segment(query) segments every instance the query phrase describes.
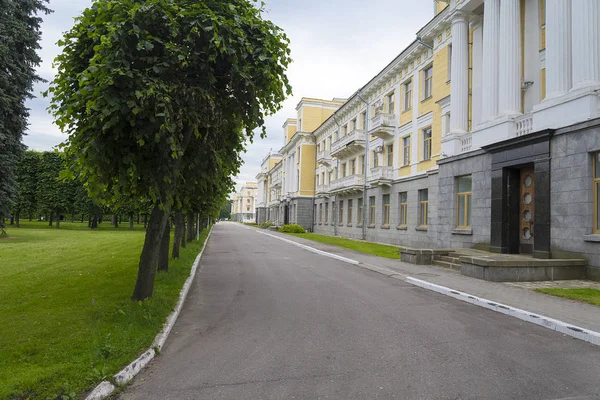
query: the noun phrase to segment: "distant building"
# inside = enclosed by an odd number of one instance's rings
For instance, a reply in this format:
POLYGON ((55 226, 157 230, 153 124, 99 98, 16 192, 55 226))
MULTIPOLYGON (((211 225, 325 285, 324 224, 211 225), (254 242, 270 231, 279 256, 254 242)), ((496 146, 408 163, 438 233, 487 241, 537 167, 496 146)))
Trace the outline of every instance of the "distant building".
POLYGON ((242 222, 255 222, 256 217, 255 212, 256 202, 258 187, 256 182, 247 182, 238 193, 234 194, 232 208, 232 220, 242 222))

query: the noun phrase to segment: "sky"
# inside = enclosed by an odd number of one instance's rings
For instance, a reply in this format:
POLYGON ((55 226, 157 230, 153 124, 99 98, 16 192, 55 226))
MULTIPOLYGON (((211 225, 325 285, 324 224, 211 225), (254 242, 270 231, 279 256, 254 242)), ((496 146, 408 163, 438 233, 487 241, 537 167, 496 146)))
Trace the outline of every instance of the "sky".
MULTIPOLYGON (((253 143, 248 143, 242 168, 236 179, 238 190, 245 182, 254 181, 260 170, 260 163, 270 150, 277 152, 283 145, 283 124, 286 119, 296 117, 296 106, 302 97, 329 99, 336 97, 347 98, 379 72, 415 39, 417 31, 433 17, 433 0, 265 0, 267 11, 264 15, 285 31, 289 38, 293 62, 289 67, 287 74, 294 94, 288 98, 279 112, 266 118, 267 138, 261 139, 257 134, 253 143)), ((43 61, 38 70, 38 74, 48 81, 52 81, 55 71, 52 67, 53 60, 61 50, 56 44, 64 32, 72 27, 74 18, 91 4, 91 0, 50 0, 50 7, 55 12, 44 17, 40 55, 43 61)), ((34 88, 35 98, 27 102, 30 109, 29 128, 23 142, 32 150, 50 150, 67 138, 53 122, 53 118, 47 111, 50 101, 39 94, 48 88, 49 83, 38 83, 34 88)))

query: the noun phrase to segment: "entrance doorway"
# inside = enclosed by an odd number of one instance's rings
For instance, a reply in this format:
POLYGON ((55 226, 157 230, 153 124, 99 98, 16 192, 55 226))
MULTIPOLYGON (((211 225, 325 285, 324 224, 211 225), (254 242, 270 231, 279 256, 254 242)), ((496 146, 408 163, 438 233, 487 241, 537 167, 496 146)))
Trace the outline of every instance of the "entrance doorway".
POLYGON ((521 254, 533 254, 534 234, 534 226, 535 182, 534 167, 525 167, 520 169, 520 206, 519 210, 520 226, 519 224, 520 231, 519 235, 520 239, 520 244, 519 249, 521 254))
POLYGON ((284 208, 284 223, 285 225, 289 224, 289 216, 290 208, 287 202, 284 208))

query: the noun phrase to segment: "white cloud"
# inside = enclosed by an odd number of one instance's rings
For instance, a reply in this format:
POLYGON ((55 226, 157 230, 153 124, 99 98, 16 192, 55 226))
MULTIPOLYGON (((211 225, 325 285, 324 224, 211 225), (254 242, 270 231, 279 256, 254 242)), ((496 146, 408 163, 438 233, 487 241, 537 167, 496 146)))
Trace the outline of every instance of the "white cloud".
MULTIPOLYGON (((247 181, 253 181, 260 168, 260 162, 270 150, 277 151, 283 146, 283 134, 282 125, 286 118, 296 118, 295 108, 301 97, 315 97, 327 99, 350 96, 381 70, 407 46, 415 39, 416 32, 433 17, 433 1, 395 0, 374 0, 367 2, 363 0, 266 0, 268 12, 264 15, 284 30, 290 39, 293 62, 287 73, 293 89, 293 96, 284 102, 282 110, 266 119, 267 138, 261 140, 258 135, 243 156, 245 162, 236 180, 239 187, 247 181)), ((41 55, 44 60, 37 73, 49 80, 55 74, 50 64, 60 50, 56 44, 62 33, 70 29, 76 16, 90 4, 91 0, 53 0, 51 6, 56 12, 44 18, 41 55)), ((32 148, 41 150, 49 149, 63 141, 65 137, 52 122, 52 118, 45 110, 48 106, 48 99, 38 99, 28 102, 31 112, 29 133, 24 142, 32 148)), ((46 88, 47 84, 41 84, 36 87, 35 95, 46 88)))

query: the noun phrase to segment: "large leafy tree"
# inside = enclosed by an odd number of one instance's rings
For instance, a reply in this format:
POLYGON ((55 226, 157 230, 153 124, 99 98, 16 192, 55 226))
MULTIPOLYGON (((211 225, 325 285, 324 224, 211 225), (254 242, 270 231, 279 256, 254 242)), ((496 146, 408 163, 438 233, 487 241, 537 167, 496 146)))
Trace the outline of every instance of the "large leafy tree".
POLYGON ((42 79, 35 73, 35 67, 40 64, 41 60, 35 51, 39 48, 41 18, 37 14, 51 12, 46 6, 47 0, 0 0, 0 233, 4 232, 5 220, 11 211, 17 192, 15 177, 15 170, 23 149, 22 138, 27 126, 28 110, 25 106, 25 101, 32 96, 33 83, 42 79))
POLYGON ((61 178, 61 173, 65 167, 65 160, 64 153, 54 151, 41 153, 38 175, 37 200, 40 210, 50 216, 50 226, 55 215, 56 227, 60 227, 60 217, 63 212, 73 212, 73 206, 75 202, 75 187, 80 183, 76 180, 66 180, 61 178))
POLYGON ((64 46, 63 53, 55 59, 58 72, 51 87, 53 112, 60 127, 69 134, 65 149, 75 172, 82 175, 92 194, 107 193, 118 198, 151 199, 153 207, 140 260, 133 300, 151 297, 160 241, 172 208, 182 208, 181 183, 203 185, 215 174, 185 176, 196 163, 181 161, 191 149, 205 148, 200 157, 211 155, 216 167, 225 164, 224 172, 236 170, 237 156, 246 139, 252 140, 254 129, 261 128, 264 135, 264 117, 278 110, 283 100, 291 91, 285 72, 290 61, 287 36, 276 26, 262 17, 260 7, 247 0, 120 0, 96 0, 79 18, 60 44, 64 46), (235 156, 233 164, 223 158, 222 148, 229 149, 235 156))
POLYGON ((17 167, 16 174, 16 180, 18 188, 18 194, 13 208, 17 225, 18 227, 21 215, 24 213, 31 219, 34 213, 38 212, 38 188, 40 169, 41 153, 28 150, 23 153, 17 167))

